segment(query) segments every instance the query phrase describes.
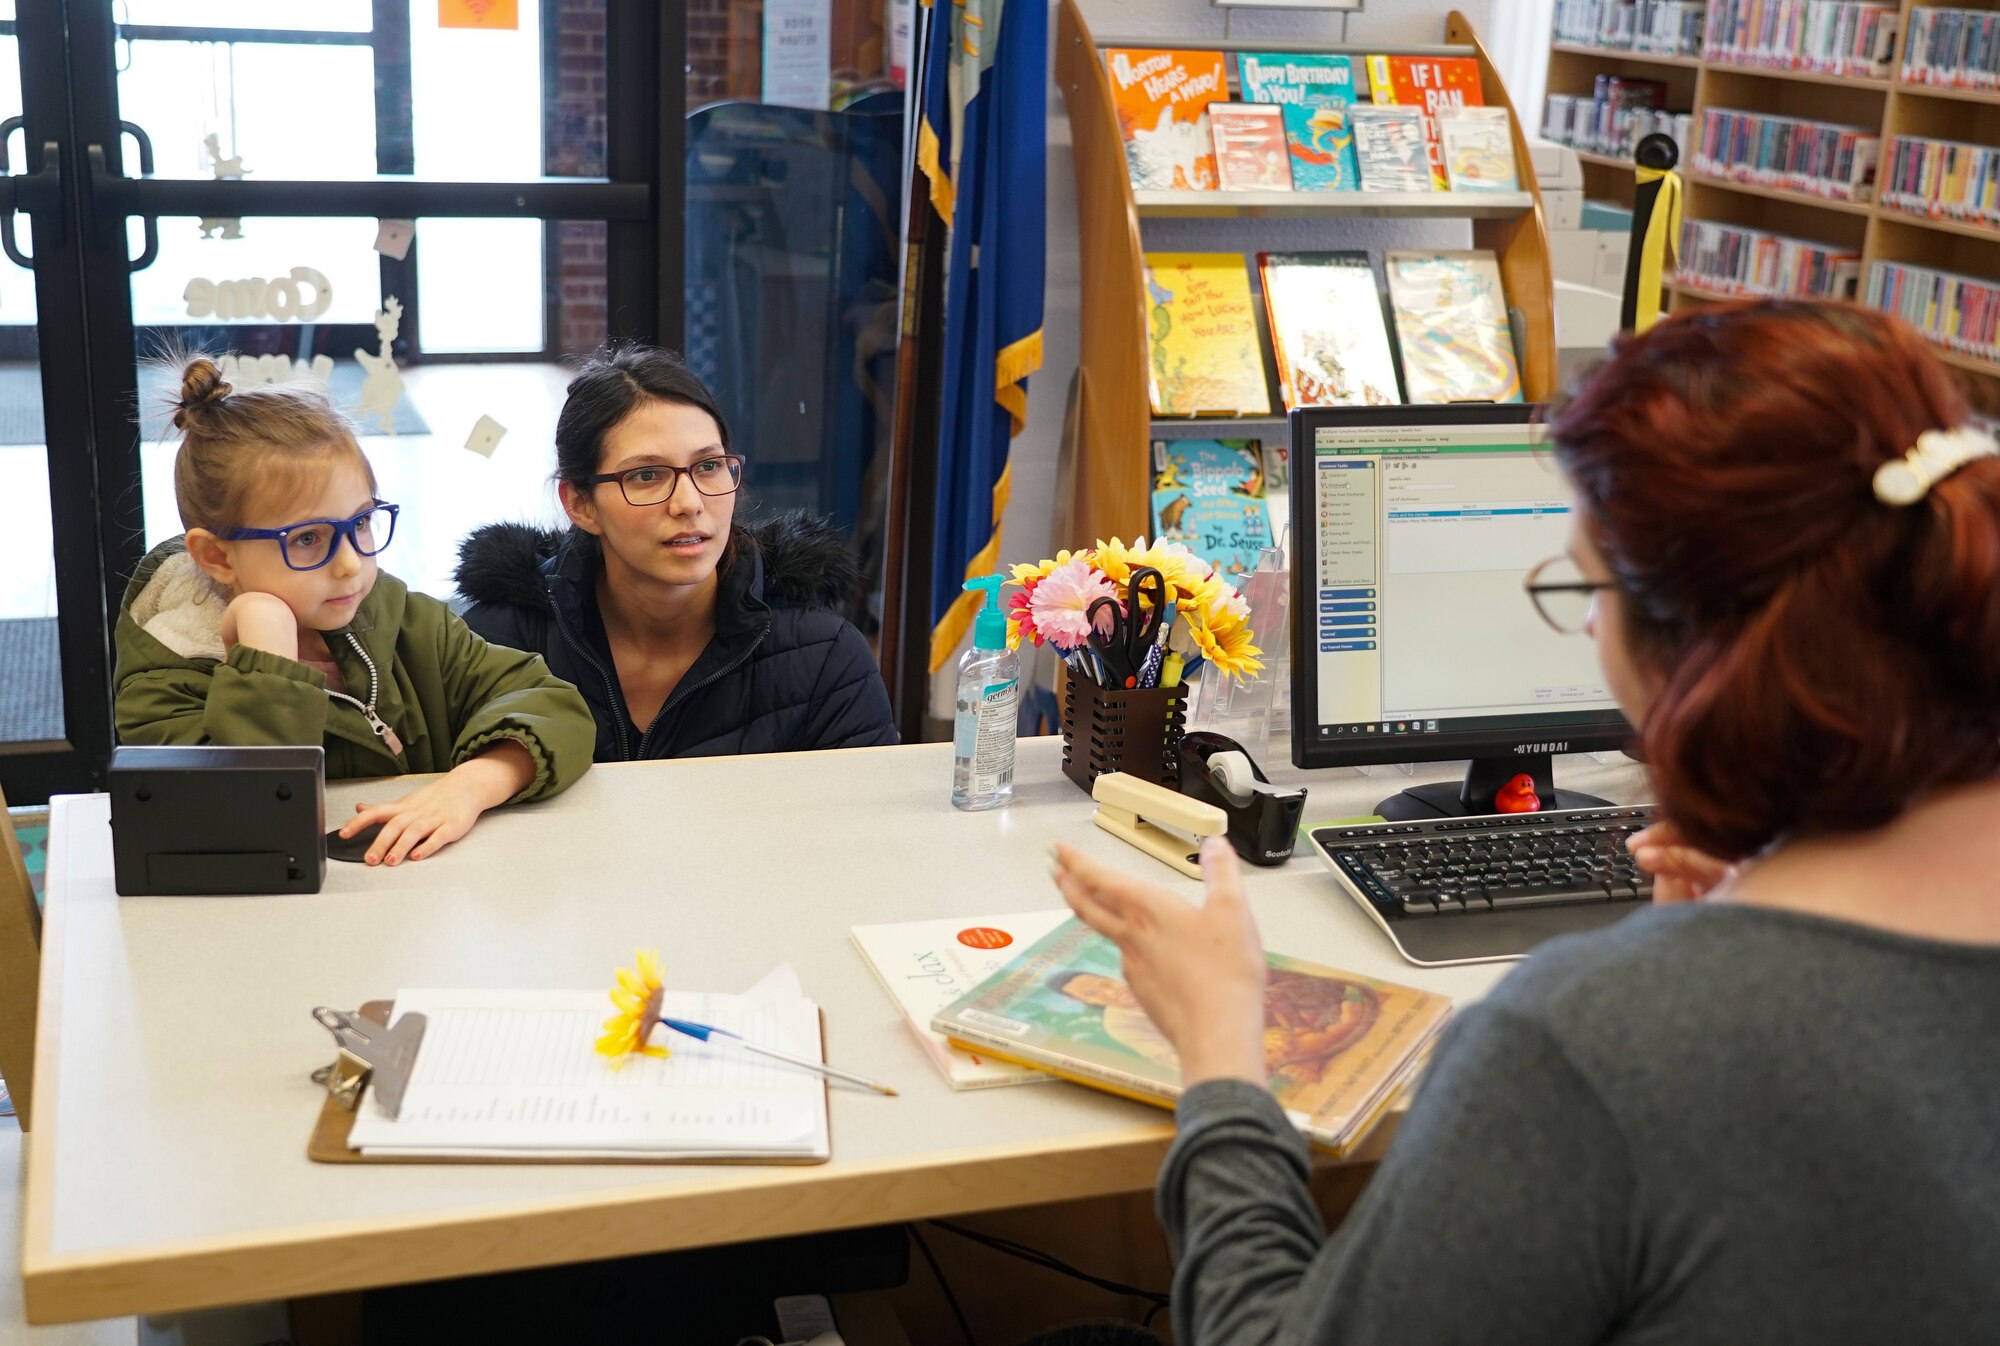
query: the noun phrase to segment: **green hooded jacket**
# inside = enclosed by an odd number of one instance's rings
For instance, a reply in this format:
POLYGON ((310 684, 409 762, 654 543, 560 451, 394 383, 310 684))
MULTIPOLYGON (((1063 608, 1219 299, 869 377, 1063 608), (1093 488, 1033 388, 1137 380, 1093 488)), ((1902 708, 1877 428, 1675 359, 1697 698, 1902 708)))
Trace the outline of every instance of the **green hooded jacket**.
POLYGON ((324 673, 301 662, 238 645, 224 653, 220 627, 228 600, 196 565, 178 536, 156 547, 142 562, 127 588, 115 634, 114 714, 119 741, 129 745, 325 745, 328 780, 447 771, 502 739, 518 740, 534 758, 536 777, 511 803, 552 796, 572 783, 591 765, 596 730, 593 717, 574 686, 553 676, 540 656, 488 644, 443 603, 382 572, 347 627, 324 634, 351 698, 330 692, 324 673), (372 684, 375 715, 386 731, 379 735, 362 706, 370 700, 372 684))

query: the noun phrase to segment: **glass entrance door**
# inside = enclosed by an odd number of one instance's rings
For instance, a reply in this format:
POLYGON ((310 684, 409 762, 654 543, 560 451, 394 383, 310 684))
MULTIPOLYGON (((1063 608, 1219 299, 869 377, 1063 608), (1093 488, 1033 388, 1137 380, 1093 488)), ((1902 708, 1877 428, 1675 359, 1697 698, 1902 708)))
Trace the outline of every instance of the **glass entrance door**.
POLYGON ((109 753, 106 634, 89 440, 89 404, 78 383, 86 358, 80 307, 82 241, 70 193, 75 165, 69 155, 62 16, 52 5, 0 0, 0 270, 0 784, 14 803, 37 801, 52 791, 88 788, 89 765, 109 753), (83 509, 61 509, 64 500, 85 502, 83 509))
MULTIPOLYGON (((387 569, 415 588, 448 597, 458 541, 475 525, 496 521, 555 522, 551 438, 567 379, 558 357, 615 338, 680 344, 681 213, 681 135, 680 28, 651 0, 35 0, 67 29, 63 71, 73 115, 71 199, 78 219, 80 290, 90 343, 56 383, 90 385, 77 407, 89 445, 88 490, 53 491, 54 518, 88 517, 95 526, 94 605, 102 628, 115 620, 127 581, 146 551, 183 531, 172 482, 174 351, 224 357, 232 385, 313 378, 355 419, 385 496, 403 507, 387 569)), ((86 776, 108 749, 108 732, 75 764, 86 776)), ((11 319, 10 290, 0 287, 0 325, 11 319)), ((0 538, 26 529, 0 518, 0 538)))

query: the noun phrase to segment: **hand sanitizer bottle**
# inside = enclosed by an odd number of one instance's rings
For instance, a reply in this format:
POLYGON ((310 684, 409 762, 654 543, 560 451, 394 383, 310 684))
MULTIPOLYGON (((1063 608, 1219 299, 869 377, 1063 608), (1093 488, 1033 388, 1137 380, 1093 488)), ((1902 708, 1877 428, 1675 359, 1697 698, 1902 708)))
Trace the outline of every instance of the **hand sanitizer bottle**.
POLYGON ((958 669, 955 700, 952 805, 967 811, 982 810, 1004 805, 1011 800, 1016 740, 1019 691, 1019 659, 1007 646, 1005 617, 1000 608, 999 590, 1004 578, 997 574, 965 582, 965 590, 985 589, 985 599, 974 626, 973 647, 962 656, 958 669))

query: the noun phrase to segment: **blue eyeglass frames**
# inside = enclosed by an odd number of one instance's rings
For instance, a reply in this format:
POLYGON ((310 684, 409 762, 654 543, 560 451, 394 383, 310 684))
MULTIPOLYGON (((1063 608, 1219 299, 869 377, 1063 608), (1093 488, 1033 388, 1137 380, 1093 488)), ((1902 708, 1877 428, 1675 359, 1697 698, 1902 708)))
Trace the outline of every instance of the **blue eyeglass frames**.
POLYGON ((386 549, 393 537, 399 510, 398 505, 379 501, 369 508, 346 520, 320 519, 304 521, 278 529, 237 528, 230 531, 224 540, 278 540, 286 566, 296 571, 312 571, 329 564, 343 537, 359 556, 371 557, 386 549))

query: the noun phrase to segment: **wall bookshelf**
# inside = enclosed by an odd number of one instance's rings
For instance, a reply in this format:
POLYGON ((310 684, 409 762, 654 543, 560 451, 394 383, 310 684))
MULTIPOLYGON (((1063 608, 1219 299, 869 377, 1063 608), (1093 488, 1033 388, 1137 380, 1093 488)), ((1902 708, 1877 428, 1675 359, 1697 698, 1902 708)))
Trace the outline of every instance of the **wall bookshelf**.
MULTIPOLYGON (((1883 139, 1881 173, 1886 173, 1894 140, 1909 136, 2000 146, 2000 90, 1960 89, 1903 79, 1904 40, 1912 12, 1926 7, 2000 11, 2000 0, 1901 0, 1894 72, 1889 78, 1863 78, 1769 68, 1691 56, 1666 56, 1556 41, 1550 44, 1548 91, 1563 94, 1588 93, 1600 73, 1659 80, 1667 84, 1669 108, 1692 110, 1696 136, 1706 109, 1727 108, 1877 127, 1883 139)), ((2000 284, 2000 226, 1924 213, 1878 202, 1848 202, 1694 171, 1692 146, 1684 146, 1680 171, 1687 187, 1684 216, 1773 231, 1854 249, 1862 255, 1861 295, 1875 262, 1901 262, 1958 272, 2000 284)), ((1631 205, 1633 166, 1619 157, 1579 151, 1587 198, 1631 205)), ((1938 345, 1939 357, 1964 372, 1975 403, 1989 413, 2000 411, 2000 365, 1938 345)), ((1664 284, 1672 311, 1718 302, 1727 297, 1671 278, 1664 284)))
MULTIPOLYGON (((1173 40, 1157 36, 1093 37, 1076 0, 1063 0, 1057 20, 1055 66, 1070 122, 1078 201, 1080 364, 1071 397, 1059 476, 1057 537, 1075 540, 1148 532, 1152 439, 1189 435, 1255 435, 1284 442, 1285 417, 1154 418, 1148 392, 1150 363, 1144 259, 1144 220, 1260 218, 1324 221, 1311 248, 1340 249, 1342 220, 1391 218, 1468 220, 1472 246, 1495 253, 1516 327, 1524 395, 1533 402, 1553 396, 1556 383, 1553 278, 1541 205, 1526 141, 1536 114, 1515 111, 1498 73, 1463 14, 1451 13, 1441 46, 1333 46, 1285 41, 1173 40), (1366 74, 1362 58, 1373 52, 1476 58, 1484 101, 1512 112, 1514 154, 1520 190, 1513 193, 1330 193, 1134 191, 1101 46, 1344 53, 1356 57, 1357 97, 1366 74)), ((1302 247, 1295 229, 1278 252, 1302 247)))

